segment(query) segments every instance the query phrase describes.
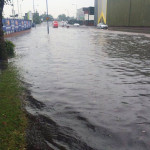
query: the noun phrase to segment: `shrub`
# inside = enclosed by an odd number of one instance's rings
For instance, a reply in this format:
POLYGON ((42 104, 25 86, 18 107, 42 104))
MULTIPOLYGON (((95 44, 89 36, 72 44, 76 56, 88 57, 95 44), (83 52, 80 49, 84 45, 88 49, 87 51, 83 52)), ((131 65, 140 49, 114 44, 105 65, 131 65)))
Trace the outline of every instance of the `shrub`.
POLYGON ((8 40, 5 40, 6 48, 8 56, 9 57, 13 57, 15 54, 15 50, 14 52, 15 45, 13 44, 14 43, 8 40))

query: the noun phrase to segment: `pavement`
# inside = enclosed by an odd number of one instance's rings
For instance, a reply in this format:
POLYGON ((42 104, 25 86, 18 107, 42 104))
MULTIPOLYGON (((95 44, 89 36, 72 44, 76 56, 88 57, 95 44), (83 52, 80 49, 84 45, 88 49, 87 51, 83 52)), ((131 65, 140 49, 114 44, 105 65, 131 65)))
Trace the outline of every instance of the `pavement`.
POLYGON ((21 32, 16 32, 9 34, 4 35, 4 38, 7 38, 16 36, 27 33, 31 31, 31 28, 30 30, 20 31, 21 32))
POLYGON ((130 32, 139 33, 150 34, 150 27, 109 27, 109 30, 115 31, 119 31, 130 32))

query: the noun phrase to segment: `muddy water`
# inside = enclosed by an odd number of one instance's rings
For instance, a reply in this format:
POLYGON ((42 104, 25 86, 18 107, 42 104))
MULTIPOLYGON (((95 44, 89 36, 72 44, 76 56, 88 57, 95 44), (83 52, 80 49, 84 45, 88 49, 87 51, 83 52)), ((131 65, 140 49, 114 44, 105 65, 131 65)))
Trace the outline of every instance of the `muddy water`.
POLYGON ((35 131, 31 131, 30 147, 32 145, 32 149, 46 149, 83 150, 149 150, 150 146, 150 58, 150 38, 143 35, 122 33, 121 32, 103 31, 92 28, 61 28, 56 29, 50 28, 50 36, 46 32, 46 26, 43 24, 30 32, 12 39, 16 45, 16 49, 17 57, 14 61, 15 65, 20 69, 22 80, 27 86, 29 92, 28 103, 26 107, 27 111, 35 117, 35 131), (43 143, 43 147, 39 144, 40 142, 43 143))

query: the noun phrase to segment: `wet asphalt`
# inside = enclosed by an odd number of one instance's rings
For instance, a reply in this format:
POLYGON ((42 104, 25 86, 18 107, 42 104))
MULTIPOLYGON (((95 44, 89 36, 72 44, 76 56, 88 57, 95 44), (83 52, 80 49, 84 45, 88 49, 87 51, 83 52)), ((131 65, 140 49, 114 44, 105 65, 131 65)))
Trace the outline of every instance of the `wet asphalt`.
POLYGON ((101 30, 91 27, 78 27, 80 28, 70 27, 69 29, 60 27, 57 29, 50 28, 49 36, 46 31, 46 24, 42 24, 31 30, 31 32, 10 39, 16 44, 16 53, 17 57, 11 60, 18 69, 20 73, 20 78, 26 87, 27 91, 26 106, 26 110, 30 115, 31 125, 28 131, 28 149, 55 150, 144 150, 150 150, 150 71, 150 36, 142 34, 101 30))

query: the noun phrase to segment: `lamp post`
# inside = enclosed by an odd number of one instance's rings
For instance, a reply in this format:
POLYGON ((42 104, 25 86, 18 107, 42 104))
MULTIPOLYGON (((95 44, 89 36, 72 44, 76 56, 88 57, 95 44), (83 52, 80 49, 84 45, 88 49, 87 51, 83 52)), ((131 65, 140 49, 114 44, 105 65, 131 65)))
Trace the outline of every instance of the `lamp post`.
POLYGON ((46 0, 46 4, 47 12, 47 31, 49 35, 49 24, 48 19, 49 21, 48 14, 48 0, 46 0))
POLYGON ((17 4, 18 10, 18 19, 19 17, 19 1, 17 0, 17 4))
POLYGON ((22 5, 20 3, 20 14, 22 20, 22 5))
POLYGON ((64 9, 67 11, 68 18, 69 17, 69 13, 68 9, 64 9))
POLYGON ((35 15, 35 7, 34 0, 33 1, 33 12, 35 15))
POLYGON ((76 6, 76 20, 77 18, 77 3, 75 4, 71 4, 76 6))
POLYGON ((12 13, 13 18, 14 20, 15 16, 14 4, 13 0, 12 1, 12 13))

